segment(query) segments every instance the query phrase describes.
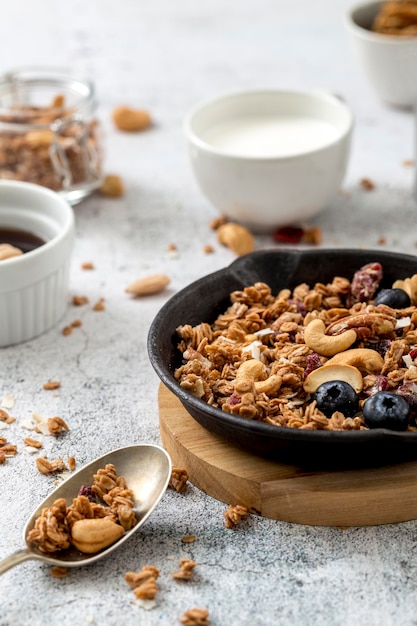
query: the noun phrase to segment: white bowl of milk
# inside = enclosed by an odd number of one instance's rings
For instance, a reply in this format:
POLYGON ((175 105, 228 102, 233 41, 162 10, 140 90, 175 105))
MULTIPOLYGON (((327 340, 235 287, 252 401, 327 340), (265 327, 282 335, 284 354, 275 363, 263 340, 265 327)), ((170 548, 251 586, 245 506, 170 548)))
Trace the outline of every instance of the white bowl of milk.
POLYGON ((184 122, 192 168, 203 194, 220 212, 257 232, 267 232, 281 226, 308 220, 329 206, 340 187, 346 172, 350 148, 353 120, 351 110, 340 98, 321 91, 285 91, 268 89, 228 94, 198 106, 191 111, 184 122))

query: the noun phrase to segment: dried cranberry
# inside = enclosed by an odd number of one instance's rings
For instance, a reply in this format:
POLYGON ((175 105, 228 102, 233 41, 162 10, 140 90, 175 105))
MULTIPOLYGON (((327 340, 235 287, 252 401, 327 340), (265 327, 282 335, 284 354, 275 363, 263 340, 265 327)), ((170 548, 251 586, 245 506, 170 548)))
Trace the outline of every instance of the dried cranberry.
POLYGON ((304 378, 305 378, 314 370, 318 368, 322 365, 321 359, 319 354, 315 353, 312 353, 306 356, 306 367, 304 373, 304 378))
POLYGON ((300 243, 302 239, 304 234, 304 230, 300 227, 288 226, 284 226, 286 227, 281 227, 276 230, 273 236, 274 241, 280 243, 284 243, 295 244, 300 243))
POLYGON ((305 313, 306 315, 307 309, 304 303, 303 302, 292 299, 288 299, 288 304, 296 306, 297 312, 298 313, 302 314, 304 317, 305 313))
POLYGON ((239 404, 241 401, 241 399, 237 394, 233 393, 230 397, 228 401, 228 404, 232 406, 239 404))
POLYGON ((374 385, 366 390, 365 395, 369 397, 377 393, 382 391, 386 391, 388 386, 388 378, 385 376, 381 375, 377 375, 376 378, 374 385))
POLYGON ((417 356, 417 348, 412 349, 409 353, 409 356, 414 360, 417 356))
POLYGON ((83 485, 79 490, 78 495, 86 497, 91 502, 96 502, 96 495, 93 490, 92 487, 83 485))
POLYGON ((351 290, 350 305, 351 305, 357 302, 365 302, 371 299, 374 294, 377 290, 382 279, 383 273, 381 264, 377 262, 369 263, 360 268, 354 275, 351 284, 351 290))

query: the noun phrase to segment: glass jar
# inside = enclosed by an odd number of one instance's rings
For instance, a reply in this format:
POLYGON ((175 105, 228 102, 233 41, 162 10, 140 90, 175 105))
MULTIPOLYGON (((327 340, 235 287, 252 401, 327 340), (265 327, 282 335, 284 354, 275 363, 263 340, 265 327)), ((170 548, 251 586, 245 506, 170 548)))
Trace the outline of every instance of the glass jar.
POLYGON ((96 106, 94 86, 90 81, 77 78, 59 70, 40 68, 30 68, 13 71, 0 76, 0 179, 10 179, 35 183, 59 192, 73 206, 92 193, 102 183, 102 141, 100 125, 95 116, 96 106))

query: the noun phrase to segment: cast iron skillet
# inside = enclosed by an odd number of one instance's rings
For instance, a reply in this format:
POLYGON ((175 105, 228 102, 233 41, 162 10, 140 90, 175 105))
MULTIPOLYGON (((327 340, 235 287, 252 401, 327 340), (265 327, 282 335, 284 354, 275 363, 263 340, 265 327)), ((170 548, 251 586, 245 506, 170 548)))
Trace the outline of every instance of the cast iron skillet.
POLYGON ((267 283, 275 294, 282 288, 292 288, 304 281, 311 286, 316 282, 330 282, 335 275, 351 278, 355 271, 368 262, 380 262, 385 273, 380 287, 391 287, 394 280, 417 274, 417 257, 381 251, 343 249, 333 250, 317 250, 291 249, 287 250, 262 250, 240 257, 229 266, 194 282, 176 294, 161 308, 151 325, 148 337, 148 352, 151 363, 164 385, 176 395, 186 409, 202 426, 236 446, 258 455, 301 466, 349 466, 382 465, 417 458, 417 433, 391 431, 384 429, 361 431, 308 431, 275 426, 230 414, 209 405, 181 388, 174 378, 173 372, 180 364, 180 356, 176 350, 176 327, 187 323, 195 325, 201 322, 211 322, 230 305, 229 294, 259 281, 267 283))

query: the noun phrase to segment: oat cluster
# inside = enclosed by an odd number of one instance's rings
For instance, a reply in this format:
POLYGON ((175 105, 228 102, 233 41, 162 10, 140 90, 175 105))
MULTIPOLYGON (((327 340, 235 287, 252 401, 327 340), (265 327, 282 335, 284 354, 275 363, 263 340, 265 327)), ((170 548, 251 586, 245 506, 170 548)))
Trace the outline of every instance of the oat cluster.
POLYGON ((133 592, 138 599, 143 600, 153 600, 155 597, 158 590, 157 579, 159 575, 159 569, 153 566, 146 565, 138 572, 127 572, 125 575, 125 580, 133 590, 133 592))
POLYGON ((185 493, 187 486, 187 482, 189 478, 187 470, 183 468, 175 467, 175 465, 172 469, 171 475, 168 486, 172 489, 179 493, 185 493))
MULTIPOLYGON (((352 278, 336 276, 330 283, 300 284, 293 289, 283 289, 275 296, 267 284, 260 282, 230 294, 231 305, 211 323, 203 320, 195 326, 185 324, 177 328, 178 349, 182 357, 182 364, 174 373, 182 388, 211 405, 226 412, 278 426, 303 429, 358 430, 366 428, 360 411, 353 418, 336 411, 329 419, 316 406, 309 381, 313 379, 312 372, 330 363, 330 358, 355 368, 360 381, 359 406, 382 386, 385 390, 394 392, 409 387, 413 393, 417 382, 417 299, 417 275, 393 284, 409 293, 411 305, 402 309, 394 309, 384 304, 374 305, 372 297, 382 277, 382 268, 375 263, 358 270, 352 278)), ((408 429, 416 429, 413 420, 408 429)))

